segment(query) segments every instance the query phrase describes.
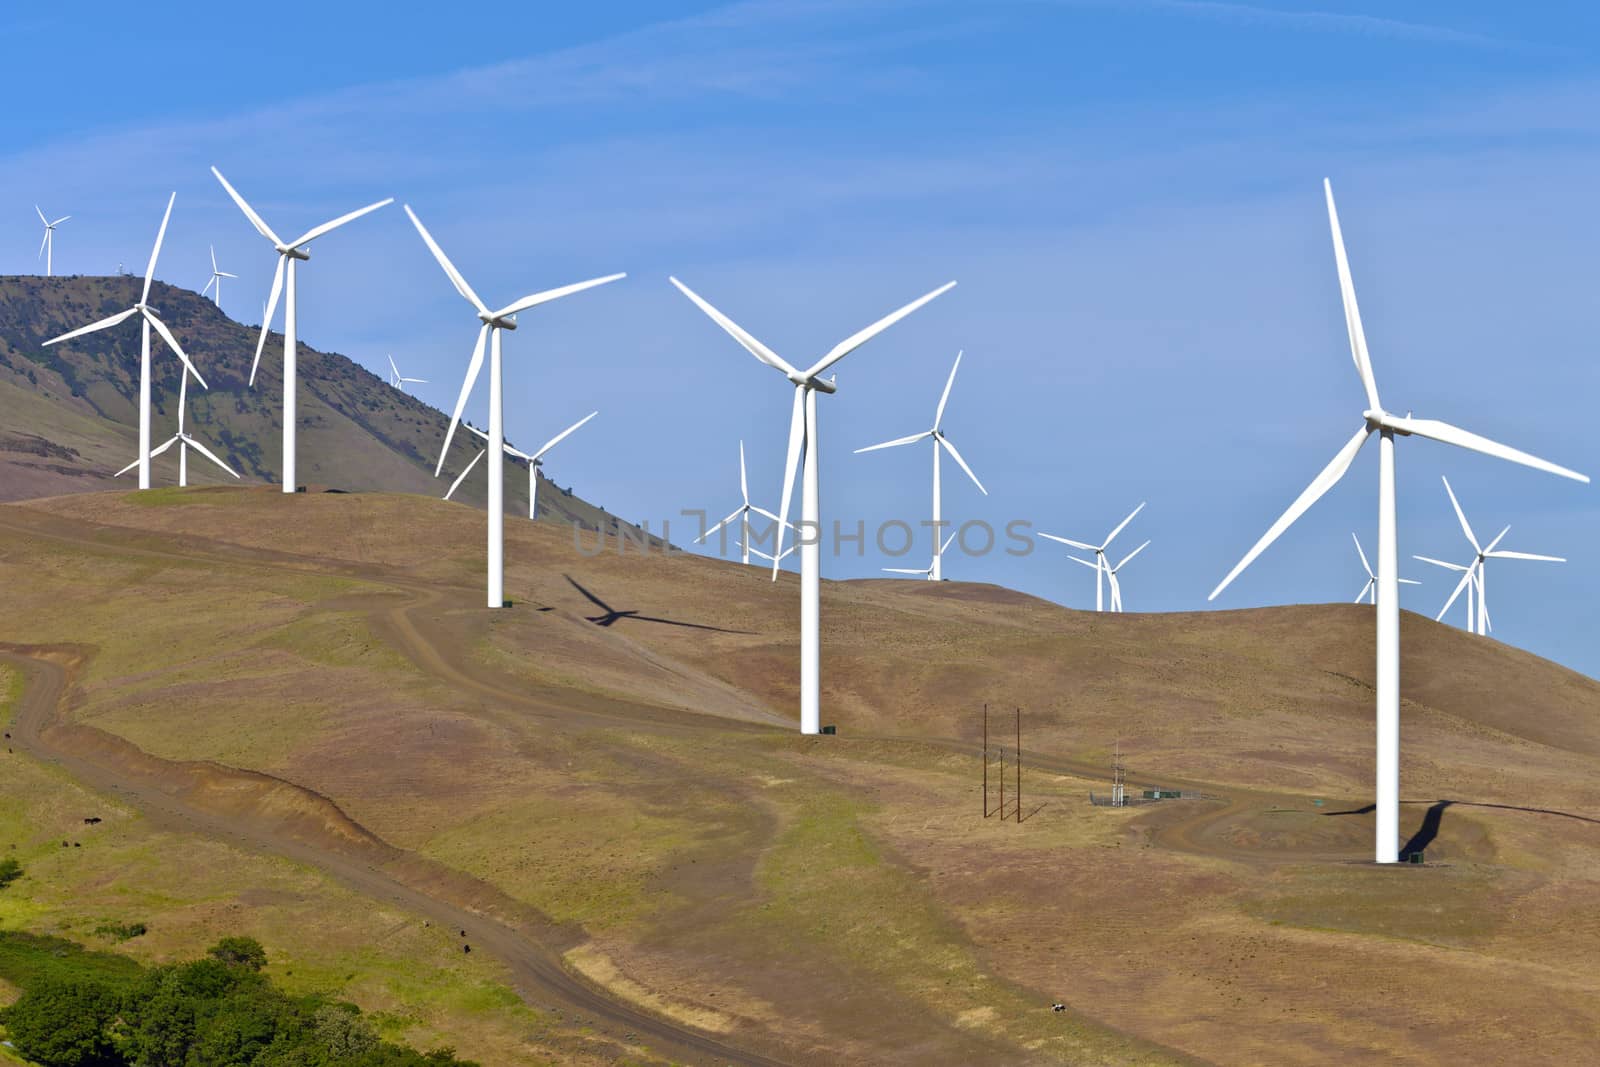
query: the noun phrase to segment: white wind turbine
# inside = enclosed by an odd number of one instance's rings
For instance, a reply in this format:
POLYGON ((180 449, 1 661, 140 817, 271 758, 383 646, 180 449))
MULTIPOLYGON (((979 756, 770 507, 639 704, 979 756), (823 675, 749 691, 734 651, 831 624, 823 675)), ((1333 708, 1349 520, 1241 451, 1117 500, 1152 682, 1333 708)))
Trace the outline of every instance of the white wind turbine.
POLYGON ((296 388, 297 344, 296 321, 297 307, 296 262, 310 259, 309 243, 347 223, 393 202, 393 198, 387 198, 316 226, 295 240, 284 242, 228 182, 216 167, 212 166, 211 171, 257 231, 271 242, 279 255, 263 319, 250 377, 252 387, 280 294, 285 295, 285 322, 283 334, 283 379, 284 383, 282 457, 283 493, 295 493, 297 488, 296 453, 296 388))
POLYGON ((1325 194, 1352 355, 1367 398, 1362 426, 1208 597, 1213 600, 1272 542, 1343 477, 1366 440, 1376 433, 1380 448, 1378 569, 1376 592, 1376 693, 1377 745, 1375 858, 1379 864, 1398 861, 1400 659, 1394 437, 1418 435, 1584 482, 1588 477, 1440 421, 1392 415, 1381 406, 1331 188, 1325 179, 1325 194))
MULTIPOLYGON (((185 429, 186 397, 187 382, 191 372, 186 365, 182 372, 178 413, 178 428, 176 434, 151 452, 151 457, 159 456, 175 444, 179 444, 179 487, 187 487, 187 451, 191 446, 237 480, 241 476, 188 433, 185 429)), ((135 461, 116 473, 118 477, 137 466, 139 461, 135 461)))
POLYGON ((142 316, 139 416, 139 489, 150 489, 150 440, 151 398, 150 391, 151 333, 152 326, 202 386, 208 388, 203 378, 193 366, 168 328, 147 303, 153 280, 153 274, 175 199, 175 191, 170 197, 149 261, 140 299, 131 308, 44 342, 48 346, 116 325, 137 314, 142 316))
MULTIPOLYGON (((950 540, 940 541, 942 528, 941 451, 947 451, 985 496, 987 491, 969 466, 941 429, 942 419, 962 356, 959 350, 937 407, 934 424, 930 430, 855 450, 857 454, 928 440, 932 441, 933 472, 932 477, 932 522, 934 549, 932 561, 927 573, 930 581, 942 581, 942 556, 950 540)), ((884 568, 897 573, 922 573, 892 568, 884 568)))
POLYGON ((670 278, 673 284, 758 360, 784 375, 795 388, 786 462, 777 550, 772 579, 777 577, 793 484, 796 463, 804 448, 804 471, 802 481, 802 515, 797 534, 801 564, 801 638, 800 727, 803 734, 817 734, 820 729, 820 566, 819 469, 816 392, 835 393, 836 383, 819 375, 867 341, 957 284, 953 281, 921 297, 840 342, 811 367, 801 372, 677 280, 670 278))
POLYGON ((490 357, 488 448, 489 464, 486 602, 490 608, 503 608, 503 467, 504 447, 501 333, 517 328, 516 315, 535 306, 625 277, 624 272, 597 278, 526 296, 496 311, 491 311, 471 288, 408 205, 403 208, 458 292, 473 305, 482 324, 452 417, 436 471, 436 477, 442 469, 456 426, 481 368, 487 341, 490 357))
POLYGON ((390 353, 388 357, 391 367, 391 374, 390 385, 399 391, 404 392, 404 385, 408 383, 417 384, 428 384, 428 380, 402 376, 390 353))
MULTIPOLYGON (((536 520, 536 507, 537 485, 536 471, 542 464, 544 456, 569 435, 599 414, 596 410, 566 429, 546 443, 532 455, 517 450, 508 443, 502 443, 505 454, 526 462, 529 475, 529 520, 536 520)), ((488 434, 469 424, 465 427, 472 433, 487 442, 488 434)))
POLYGON ((46 277, 53 276, 53 234, 55 227, 71 218, 71 216, 64 216, 53 221, 49 220, 36 204, 36 212, 44 226, 44 232, 39 254, 46 258, 46 277))
MULTIPOLYGON (((749 515, 753 513, 768 519, 776 525, 782 521, 778 516, 767 510, 750 502, 744 446, 742 439, 739 444, 741 498, 741 505, 718 523, 706 530, 696 539, 696 543, 705 543, 710 536, 737 520, 739 524, 742 563, 749 564, 752 553, 749 515)), ((754 554, 769 562, 773 561, 773 555, 754 549, 754 554)), ((784 551, 779 558, 789 553, 784 551)))
MULTIPOLYGON (((1352 537, 1362 565, 1368 577, 1367 582, 1352 603, 1358 604, 1366 601, 1375 605, 1378 579, 1373 571, 1356 534, 1352 531, 1352 537)), ((1421 585, 1420 581, 1400 578, 1399 584, 1421 585)))
POLYGON ((1448 569, 1465 572, 1455 589, 1435 619, 1440 621, 1465 588, 1468 595, 1468 630, 1484 636, 1492 629, 1486 602, 1486 562, 1490 559, 1512 559, 1551 562, 1566 562, 1565 558, 1497 549, 1498 544, 1509 531, 1509 524, 1486 546, 1480 545, 1447 479, 1443 478, 1444 485, 1464 534, 1474 550, 1474 557, 1470 565, 1462 566, 1422 556, 1413 558, 1448 569), (1477 611, 1474 619, 1472 600, 1474 586, 1477 594, 1477 611))
POLYGON ((932 562, 929 567, 919 569, 885 567, 881 569, 887 573, 921 576, 929 580, 943 580, 935 576, 941 557, 958 534, 953 532, 936 546, 932 562))
MULTIPOLYGON (((1104 611, 1104 585, 1103 576, 1110 573, 1105 551, 1118 535, 1142 510, 1146 506, 1146 502, 1141 502, 1127 517, 1113 529, 1103 542, 1097 545, 1078 541, 1055 535, 1041 532, 1041 536, 1078 549, 1095 553, 1095 562, 1091 565, 1097 569, 1096 590, 1096 611, 1104 611)), ((1124 562, 1133 557, 1131 553, 1124 562)))
MULTIPOLYGON (((218 267, 213 246, 210 246, 210 256, 213 267, 210 277, 202 292, 203 296, 215 286, 214 300, 217 307, 221 309, 220 295, 221 291, 221 278, 237 278, 236 274, 221 271, 218 267)), ((266 317, 264 308, 263 322, 266 317)))
POLYGON ((1146 540, 1114 566, 1110 566, 1108 560, 1101 554, 1094 563, 1076 556, 1068 556, 1072 561, 1103 572, 1110 587, 1111 597, 1111 611, 1115 613, 1124 612, 1119 582, 1117 575, 1125 565, 1146 548, 1151 541, 1146 540))

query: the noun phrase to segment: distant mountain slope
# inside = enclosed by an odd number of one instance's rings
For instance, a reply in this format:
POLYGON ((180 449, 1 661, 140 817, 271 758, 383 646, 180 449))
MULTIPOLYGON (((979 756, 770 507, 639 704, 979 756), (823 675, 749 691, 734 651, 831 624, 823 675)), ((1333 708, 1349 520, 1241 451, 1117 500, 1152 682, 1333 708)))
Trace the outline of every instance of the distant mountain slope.
MULTIPOLYGON (((135 485, 132 473, 116 481, 110 476, 136 458, 140 330, 135 320, 46 349, 43 341, 127 308, 138 299, 142 279, 133 276, 91 277, 0 276, 0 501, 135 485)), ((301 482, 338 488, 440 495, 479 449, 471 435, 458 434, 441 480, 432 473, 449 418, 342 355, 299 344, 299 469, 301 482)), ((209 392, 191 385, 187 423, 192 432, 250 481, 277 481, 281 465, 282 335, 270 337, 253 390, 247 383, 258 330, 229 319, 212 302, 194 292, 156 282, 150 300, 210 385, 209 392)), ((152 361, 153 446, 172 436, 176 426, 180 363, 157 338, 152 361)), ((615 521, 606 512, 542 479, 540 509, 548 517, 595 526, 615 521)), ((506 465, 507 514, 525 512, 527 488, 525 467, 506 465)), ((192 457, 188 473, 194 485, 232 481, 204 459, 192 457)), ((486 479, 476 470, 456 496, 480 507, 487 496, 486 479)), ((176 484, 177 458, 175 450, 155 460, 154 485, 176 484)))

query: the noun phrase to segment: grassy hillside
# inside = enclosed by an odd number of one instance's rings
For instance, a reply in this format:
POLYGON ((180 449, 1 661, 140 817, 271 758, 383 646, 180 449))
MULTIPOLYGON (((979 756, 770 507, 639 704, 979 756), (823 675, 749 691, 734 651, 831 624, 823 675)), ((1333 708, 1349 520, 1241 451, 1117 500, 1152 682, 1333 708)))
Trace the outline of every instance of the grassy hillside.
POLYGON ((823 583, 824 721, 840 725, 835 739, 793 734, 797 597, 794 577, 699 557, 579 552, 568 529, 524 522, 507 528, 507 612, 481 609, 481 519, 435 499, 198 488, 182 492, 89 494, 0 507, 0 643, 70 647, 76 665, 58 744, 125 776, 93 838, 72 823, 91 800, 49 801, 53 767, 12 756, 21 775, 0 774, 0 848, 14 841, 30 875, 0 895, 0 919, 33 930, 139 919, 152 928, 126 950, 162 959, 192 951, 224 918, 262 940, 276 959, 394 1022, 392 1037, 448 1042, 485 1063, 607 1056, 605 1034, 536 989, 501 1001, 471 991, 520 981, 499 957, 463 956, 386 896, 368 917, 344 883, 218 837, 198 821, 152 830, 129 797, 147 779, 221 825, 354 859, 486 914, 510 916, 568 969, 622 1001, 790 1063, 1573 1063, 1600 1022, 1600 931, 1591 906, 1600 877, 1600 684, 1497 642, 1404 615, 1402 829, 1427 849, 1425 867, 1372 867, 1372 611, 1351 604, 1172 615, 1093 615, 985 585, 876 581, 823 583), (1024 822, 984 819, 976 746, 983 701, 996 708, 995 737, 1009 738, 1011 707, 1024 707, 1024 822), (1087 806, 1119 738, 1136 782, 1190 785, 1222 798, 1111 811, 1087 806))
MULTIPOLYGON (((118 485, 110 476, 136 457, 140 327, 135 321, 45 349, 41 342, 127 308, 138 298, 143 279, 131 276, 0 276, 0 501, 108 488, 118 485)), ((439 496, 478 449, 477 440, 458 432, 442 480, 432 476, 449 418, 340 354, 319 352, 302 342, 299 347, 299 480, 305 484, 439 496)), ((186 422, 194 434, 248 480, 277 482, 281 465, 282 335, 270 336, 253 389, 247 383, 259 330, 231 320, 200 294, 156 282, 150 300, 212 388, 191 387, 186 422)), ((175 431, 180 363, 156 337, 152 357, 153 446, 175 431)), ((553 519, 611 526, 611 516, 541 476, 541 508, 553 519)), ((505 471, 507 511, 526 514, 526 470, 508 464, 505 471)), ((217 484, 233 481, 202 458, 190 457, 191 484, 217 484)), ((486 500, 486 480, 479 475, 464 482, 457 499, 478 507, 486 500)), ((176 484, 177 453, 156 458, 153 485, 176 484)))

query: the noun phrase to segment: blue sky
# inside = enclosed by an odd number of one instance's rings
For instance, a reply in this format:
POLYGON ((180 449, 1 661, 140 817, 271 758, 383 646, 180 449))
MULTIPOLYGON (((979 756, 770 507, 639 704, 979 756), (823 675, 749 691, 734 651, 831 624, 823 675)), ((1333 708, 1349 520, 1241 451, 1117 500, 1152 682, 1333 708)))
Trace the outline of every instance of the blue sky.
MULTIPOLYGON (((805 365, 856 328, 953 277, 960 286, 839 364, 840 393, 821 399, 824 524, 927 516, 929 459, 921 448, 852 456, 855 447, 925 428, 956 349, 967 351, 945 426, 991 491, 984 499, 947 466, 946 514, 1097 540, 1141 499, 1150 504, 1115 547, 1154 542, 1123 576, 1130 610, 1191 610, 1357 427, 1364 398, 1349 358, 1319 181, 1333 178, 1385 405, 1447 420, 1600 477, 1599 363, 1593 314, 1600 178, 1600 12, 1586 4, 1249 4, 1187 0, 924 3, 854 2, 456 6, 421 21, 381 5, 277 4, 272 12, 161 19, 109 4, 0 11, 7 107, 0 179, 0 272, 36 271, 36 203, 73 219, 58 232, 57 271, 94 274, 142 264, 169 190, 179 194, 160 277, 199 289, 213 243, 231 282, 224 308, 252 324, 270 281, 272 254, 206 172, 214 162, 278 229, 296 231, 385 195, 411 203, 488 302, 622 269, 627 281, 539 309, 507 341, 508 429, 533 445, 595 407, 602 412, 551 459, 552 475, 628 518, 659 521, 698 506, 719 516, 737 504, 737 441, 746 440, 757 501, 776 506, 790 392, 666 283, 674 273, 790 360, 805 365)), ((1481 536, 1512 523, 1505 547, 1570 556, 1568 565, 1503 563, 1489 578, 1498 637, 1599 675, 1600 491, 1414 439, 1399 446, 1401 553, 1466 557, 1438 476, 1448 474, 1481 536)), ((302 337, 382 372, 391 351, 429 402, 452 406, 476 323, 395 206, 320 242, 302 276, 302 337)), ((1216 607, 1351 599, 1364 579, 1348 535, 1375 540, 1376 450, 1225 593, 1216 607)), ((1044 544, 1030 556, 946 560, 950 577, 1000 582, 1078 607, 1093 605, 1093 575, 1044 544)), ((1405 606, 1433 615, 1451 589, 1443 572, 1408 562, 1405 606)), ((868 551, 824 560, 828 577, 864 576, 926 558, 885 559, 868 551)))

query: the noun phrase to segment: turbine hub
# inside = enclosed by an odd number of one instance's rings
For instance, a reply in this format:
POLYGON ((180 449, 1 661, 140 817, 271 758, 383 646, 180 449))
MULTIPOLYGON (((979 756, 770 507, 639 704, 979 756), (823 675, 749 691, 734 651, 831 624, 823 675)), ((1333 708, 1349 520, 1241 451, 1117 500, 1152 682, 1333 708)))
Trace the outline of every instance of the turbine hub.
POLYGON ((828 394, 836 393, 837 389, 836 382, 818 377, 813 377, 809 379, 801 379, 795 383, 805 385, 814 390, 828 394))

